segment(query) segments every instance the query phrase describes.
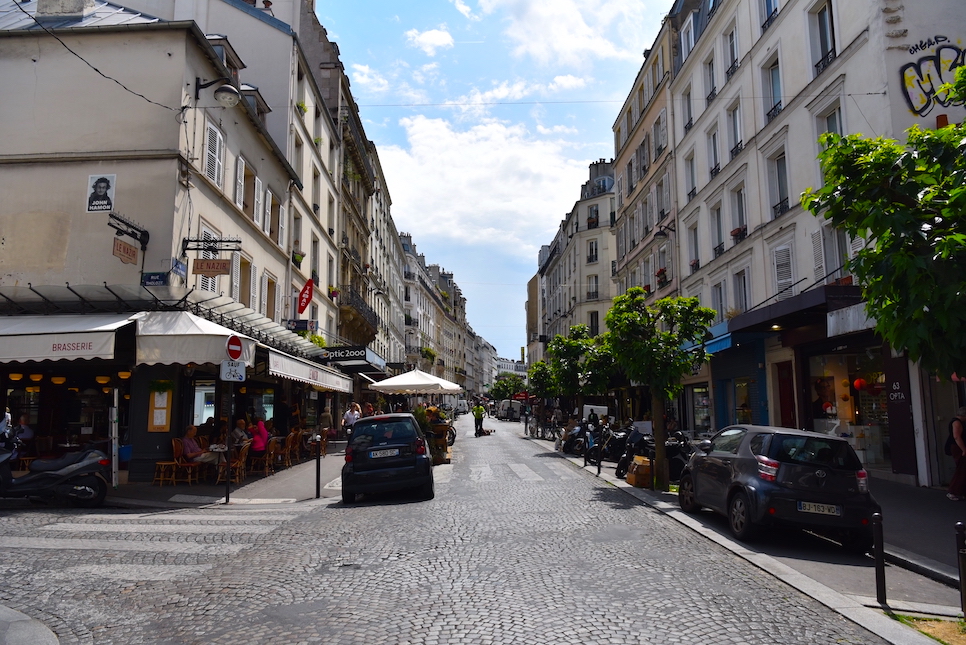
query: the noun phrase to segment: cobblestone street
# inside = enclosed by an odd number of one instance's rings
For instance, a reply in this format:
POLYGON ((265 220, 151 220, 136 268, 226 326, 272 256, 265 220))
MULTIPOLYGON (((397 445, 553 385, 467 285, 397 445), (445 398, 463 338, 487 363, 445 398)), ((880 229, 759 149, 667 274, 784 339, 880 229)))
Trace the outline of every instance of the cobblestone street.
POLYGON ((436 499, 420 503, 405 495, 364 499, 349 508, 334 499, 289 504, 168 511, 105 509, 97 512, 19 507, 4 510, 0 523, 5 552, 0 569, 4 580, 0 602, 47 624, 64 643, 320 643, 344 645, 419 643, 438 644, 739 643, 881 643, 885 642, 688 529, 519 436, 521 425, 486 420, 497 432, 490 437, 472 438, 472 419, 463 416, 452 465, 437 467, 436 499))

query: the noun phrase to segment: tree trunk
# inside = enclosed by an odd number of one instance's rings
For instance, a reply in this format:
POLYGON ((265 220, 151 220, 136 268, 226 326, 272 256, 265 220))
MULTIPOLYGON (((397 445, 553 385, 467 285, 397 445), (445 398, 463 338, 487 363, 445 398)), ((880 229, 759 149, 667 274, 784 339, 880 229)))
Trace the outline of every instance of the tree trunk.
POLYGON ((655 490, 668 491, 669 475, 665 444, 666 440, 665 415, 665 402, 663 398, 656 390, 652 390, 652 424, 655 443, 655 461, 652 465, 652 474, 654 478, 655 490))

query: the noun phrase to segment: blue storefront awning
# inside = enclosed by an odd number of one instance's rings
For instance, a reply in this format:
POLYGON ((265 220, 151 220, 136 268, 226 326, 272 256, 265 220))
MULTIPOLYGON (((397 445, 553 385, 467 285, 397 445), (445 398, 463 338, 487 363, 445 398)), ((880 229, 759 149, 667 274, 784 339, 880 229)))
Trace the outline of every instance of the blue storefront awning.
POLYGON ((727 349, 732 347, 732 336, 729 332, 725 334, 717 337, 705 343, 705 350, 709 353, 713 353, 727 349))

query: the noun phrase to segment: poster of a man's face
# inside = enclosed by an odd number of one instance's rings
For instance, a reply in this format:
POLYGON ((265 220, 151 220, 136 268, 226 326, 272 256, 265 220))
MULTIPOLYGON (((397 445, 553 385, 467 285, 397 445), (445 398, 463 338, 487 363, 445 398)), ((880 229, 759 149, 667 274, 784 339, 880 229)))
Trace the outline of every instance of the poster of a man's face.
POLYGON ((109 175, 90 175, 88 181, 90 193, 87 202, 87 212, 109 212, 113 210, 114 206, 114 200, 116 179, 116 175, 113 174, 109 175))
POLYGON ((835 388, 833 375, 832 376, 818 377, 813 380, 813 386, 816 396, 812 403, 813 413, 813 418, 825 418, 836 413, 835 400, 835 388))

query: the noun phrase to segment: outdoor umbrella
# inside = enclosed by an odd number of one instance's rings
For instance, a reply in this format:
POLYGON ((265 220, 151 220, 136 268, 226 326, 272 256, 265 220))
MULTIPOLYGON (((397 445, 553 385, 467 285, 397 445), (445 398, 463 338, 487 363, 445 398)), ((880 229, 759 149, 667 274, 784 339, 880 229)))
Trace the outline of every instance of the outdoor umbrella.
POLYGON ((462 392, 463 388, 457 384, 422 371, 417 368, 409 372, 369 385, 370 389, 389 394, 454 394, 462 392))

